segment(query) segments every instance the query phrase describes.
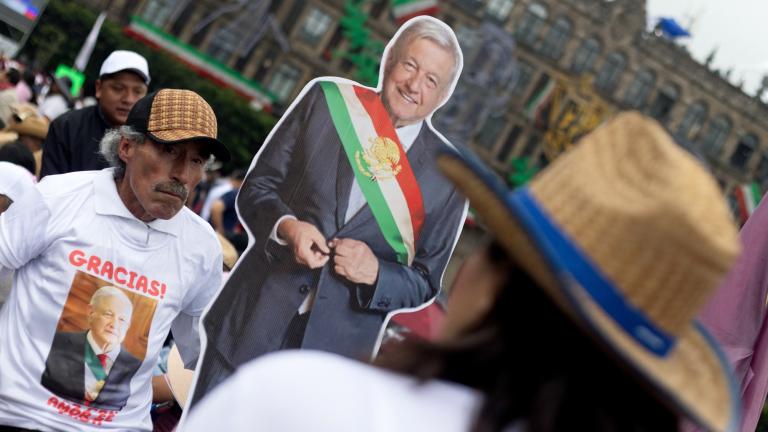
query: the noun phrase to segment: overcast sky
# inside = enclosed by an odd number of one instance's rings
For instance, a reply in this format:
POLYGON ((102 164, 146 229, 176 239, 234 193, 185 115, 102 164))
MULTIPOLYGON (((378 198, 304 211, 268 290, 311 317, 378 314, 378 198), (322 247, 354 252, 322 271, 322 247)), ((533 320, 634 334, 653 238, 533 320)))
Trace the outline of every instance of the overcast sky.
POLYGON ((695 59, 703 62, 713 49, 717 49, 713 66, 719 69, 734 69, 729 80, 737 85, 742 78, 745 82, 744 89, 752 95, 759 86, 763 74, 768 74, 768 0, 647 0, 647 11, 649 18, 660 17, 673 17, 686 28, 690 27, 691 37, 685 42, 695 59))

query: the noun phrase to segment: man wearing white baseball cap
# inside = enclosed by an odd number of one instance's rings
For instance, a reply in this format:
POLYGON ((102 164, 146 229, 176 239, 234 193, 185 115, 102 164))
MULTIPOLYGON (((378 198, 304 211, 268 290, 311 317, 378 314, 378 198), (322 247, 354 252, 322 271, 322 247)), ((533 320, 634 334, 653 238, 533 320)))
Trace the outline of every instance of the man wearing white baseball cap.
POLYGON ((100 70, 99 77, 95 83, 95 95, 98 100, 97 105, 69 112, 56 118, 51 124, 48 135, 43 145, 43 152, 41 178, 48 175, 87 170, 98 170, 110 165, 99 155, 99 143, 106 130, 124 125, 131 108, 138 100, 147 94, 150 81, 149 67, 146 59, 135 51, 115 50, 105 59, 100 70))

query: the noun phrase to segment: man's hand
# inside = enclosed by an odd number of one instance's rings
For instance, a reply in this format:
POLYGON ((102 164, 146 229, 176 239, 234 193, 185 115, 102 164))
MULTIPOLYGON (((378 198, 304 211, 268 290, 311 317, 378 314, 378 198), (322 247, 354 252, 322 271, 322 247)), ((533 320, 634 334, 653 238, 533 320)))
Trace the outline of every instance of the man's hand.
POLYGON ((379 268, 379 263, 377 258, 366 243, 356 240, 355 239, 334 239, 329 244, 334 250, 334 254, 333 263, 335 272, 341 276, 352 282, 373 285, 377 280, 379 268))
POLYGON ((293 219, 286 219, 278 226, 277 230, 278 236, 286 241, 292 249, 296 262, 312 269, 323 267, 329 258, 330 250, 326 244, 326 240, 322 233, 313 225, 309 223, 293 219))

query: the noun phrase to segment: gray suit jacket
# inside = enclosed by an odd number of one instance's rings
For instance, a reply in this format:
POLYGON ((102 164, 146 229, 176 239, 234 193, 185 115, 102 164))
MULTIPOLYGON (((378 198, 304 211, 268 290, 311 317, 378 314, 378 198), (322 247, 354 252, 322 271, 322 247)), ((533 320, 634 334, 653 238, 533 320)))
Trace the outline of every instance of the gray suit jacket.
POLYGON ((344 220, 354 176, 331 118, 324 95, 319 85, 315 84, 281 123, 245 180, 238 198, 239 213, 253 235, 254 244, 246 253, 204 319, 209 349, 214 349, 233 367, 280 347, 291 319, 312 287, 318 289, 301 348, 324 350, 352 357, 370 357, 387 312, 397 309, 419 306, 434 297, 440 288, 440 280, 456 239, 466 201, 439 172, 435 164, 436 152, 447 145, 424 124, 407 155, 422 192, 426 218, 416 245, 416 256, 411 267, 398 264, 394 252, 383 237, 370 209, 367 205, 345 224, 344 220), (376 286, 354 284, 335 274, 331 262, 320 269, 311 270, 296 264, 290 248, 279 245, 270 238, 270 231, 282 215, 292 215, 317 227, 326 238, 350 238, 366 242, 378 259, 381 266, 376 286))
MULTIPOLYGON (((42 385, 56 395, 81 404, 84 404, 85 388, 84 378, 85 374, 85 344, 87 343, 86 332, 73 333, 59 332, 55 336, 46 363, 46 367, 41 379, 42 385)), ((106 378, 104 386, 96 399, 89 405, 95 408, 119 411, 124 407, 130 394, 130 382, 141 364, 141 360, 135 357, 123 348, 118 355, 106 378)))

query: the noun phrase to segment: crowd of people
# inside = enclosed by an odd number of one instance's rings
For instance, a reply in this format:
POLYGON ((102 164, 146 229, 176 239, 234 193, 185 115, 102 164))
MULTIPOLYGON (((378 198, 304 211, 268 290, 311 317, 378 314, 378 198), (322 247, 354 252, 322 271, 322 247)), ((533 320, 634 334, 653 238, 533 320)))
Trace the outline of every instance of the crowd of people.
POLYGON ((637 113, 620 113, 592 132, 525 186, 513 191, 459 143, 450 143, 431 125, 431 115, 451 97, 464 65, 461 50, 452 29, 437 19, 419 16, 403 25, 384 50, 378 88, 370 89, 343 78, 311 80, 267 137, 248 170, 230 167, 230 149, 219 138, 215 111, 201 96, 187 89, 151 89, 150 64, 138 53, 116 49, 103 62, 95 86, 95 103, 79 107, 65 78, 38 79, 8 62, 0 80, 0 112, 4 125, 0 147, 0 376, 0 431, 161 430, 496 431, 543 432, 575 429, 601 431, 754 430, 768 387, 763 359, 766 300, 765 261, 768 233, 762 226, 768 207, 760 206, 740 237, 715 179, 656 122, 637 113), (470 206, 488 233, 489 243, 466 259, 448 291, 445 319, 435 340, 413 337, 379 351, 384 327, 395 312, 424 308, 443 288, 443 275, 470 206), (187 383, 174 380, 183 368, 187 383))

